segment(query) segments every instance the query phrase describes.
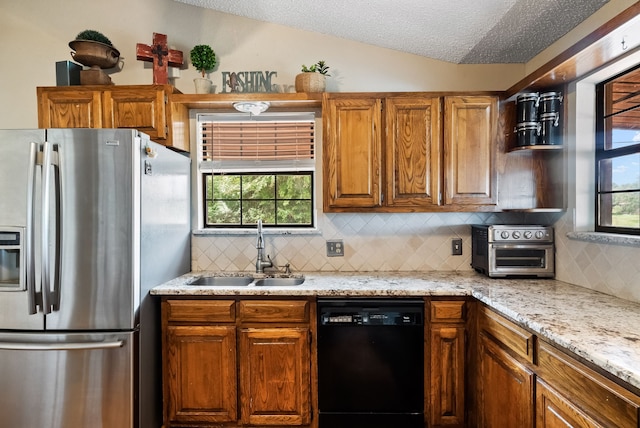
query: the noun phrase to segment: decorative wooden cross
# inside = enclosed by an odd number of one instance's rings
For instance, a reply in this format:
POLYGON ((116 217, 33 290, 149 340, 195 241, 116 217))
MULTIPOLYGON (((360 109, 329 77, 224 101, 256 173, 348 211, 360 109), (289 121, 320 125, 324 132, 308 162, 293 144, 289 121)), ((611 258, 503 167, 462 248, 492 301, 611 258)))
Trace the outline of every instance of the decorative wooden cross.
POLYGON ((139 42, 136 46, 136 50, 137 60, 153 62, 153 84, 164 84, 168 83, 168 66, 179 67, 183 65, 183 55, 182 51, 168 49, 167 44, 167 36, 163 34, 153 33, 153 41, 152 45, 146 45, 139 42))

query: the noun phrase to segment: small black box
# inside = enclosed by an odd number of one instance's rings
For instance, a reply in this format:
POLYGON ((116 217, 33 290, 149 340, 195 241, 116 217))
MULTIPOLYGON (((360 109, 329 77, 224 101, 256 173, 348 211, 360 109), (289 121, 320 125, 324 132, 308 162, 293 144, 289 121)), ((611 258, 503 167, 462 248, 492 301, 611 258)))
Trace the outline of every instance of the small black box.
POLYGON ((80 85, 80 72, 83 68, 82 66, 73 62, 69 61, 57 61, 56 64, 56 85, 59 86, 80 85))

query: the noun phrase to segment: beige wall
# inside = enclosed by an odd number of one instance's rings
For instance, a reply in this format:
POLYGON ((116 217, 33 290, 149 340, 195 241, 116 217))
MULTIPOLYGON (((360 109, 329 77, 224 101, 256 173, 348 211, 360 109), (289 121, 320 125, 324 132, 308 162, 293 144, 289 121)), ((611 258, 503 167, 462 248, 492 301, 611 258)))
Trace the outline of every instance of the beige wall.
MULTIPOLYGON (((167 34, 170 46, 183 51, 187 60, 189 50, 196 44, 210 44, 219 56, 220 66, 209 76, 220 89, 221 71, 271 70, 279 72, 273 83, 292 84, 301 64, 308 64, 324 58, 331 67, 332 77, 328 83, 328 91, 505 90, 635 2, 630 0, 612 0, 597 13, 527 64, 505 65, 456 65, 304 31, 263 23, 206 10, 167 0, 113 0, 109 2, 24 0, 18 1, 0 0, 0 54, 3 61, 0 76, 0 128, 28 128, 37 126, 35 86, 55 86, 55 61, 71 60, 67 44, 80 30, 93 29, 104 32, 121 52, 125 68, 111 76, 116 85, 152 83, 152 69, 134 58, 136 42, 150 43, 154 32, 167 34)), ((480 222, 530 221, 543 223, 547 218, 525 218, 503 215, 451 213, 447 214, 367 215, 351 214, 318 215, 322 234, 296 237, 268 237, 268 244, 279 262, 291 261, 294 267, 303 270, 469 270, 469 223, 480 222), (347 246, 347 258, 327 258, 324 254, 324 241, 341 237, 347 246), (457 236, 464 238, 464 256, 449 256, 450 239, 457 236)), ((606 282, 620 272, 628 272, 629 257, 604 257, 605 253, 625 253, 625 248, 567 241, 564 233, 573 229, 570 213, 558 221, 560 279, 640 302, 640 297, 633 280, 606 282), (585 265, 598 266, 598 280, 587 274, 580 275, 585 265)), ((196 236, 194 240, 194 269, 251 267, 255 250, 252 237, 216 237, 196 236)), ((183 93, 194 93, 192 80, 198 74, 190 65, 174 83, 183 93)))
MULTIPOLYGON (((136 43, 151 43, 153 32, 167 34, 170 47, 182 50, 188 63, 189 51, 195 44, 210 44, 219 57, 219 66, 210 76, 220 91, 221 85, 221 71, 243 71, 266 70, 279 72, 273 83, 292 84, 302 64, 309 64, 325 59, 331 68, 328 91, 500 90, 509 87, 523 76, 524 65, 457 65, 305 31, 269 24, 203 9, 168 0, 115 0, 99 2, 76 0, 55 1, 37 0, 12 1, 4 0, 0 4, 0 50, 3 60, 0 82, 0 128, 37 127, 35 86, 55 86, 55 61, 71 60, 68 44, 82 29, 96 29, 110 38, 124 59, 124 68, 111 76, 115 84, 152 84, 152 70, 136 59, 135 51, 136 43)), ((174 83, 183 93, 194 93, 192 79, 198 74, 190 65, 174 83)))

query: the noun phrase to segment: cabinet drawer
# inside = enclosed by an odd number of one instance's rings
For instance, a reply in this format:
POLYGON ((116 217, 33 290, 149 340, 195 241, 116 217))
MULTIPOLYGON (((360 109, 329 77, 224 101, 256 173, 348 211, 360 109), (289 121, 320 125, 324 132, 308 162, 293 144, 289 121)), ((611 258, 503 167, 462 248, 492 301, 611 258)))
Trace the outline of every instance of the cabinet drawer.
POLYGON ((480 332, 484 332, 496 339, 510 350, 522 357, 529 362, 533 363, 534 359, 534 335, 503 317, 497 314, 486 307, 482 307, 479 313, 479 326, 480 332))
POLYGON ((164 304, 163 309, 166 319, 170 322, 235 322, 235 302, 231 300, 196 301, 192 300, 167 300, 164 304))
POLYGON ((640 427, 640 397, 630 392, 548 344, 540 340, 538 353, 539 377, 556 388, 561 395, 581 409, 592 418, 605 426, 613 426, 621 428, 640 427))
POLYGON ((431 322, 438 322, 455 323, 464 321, 466 317, 465 308, 465 301, 430 301, 430 318, 431 322))
POLYGON ((280 301, 239 301, 238 315, 241 322, 309 322, 309 302, 302 300, 280 301))

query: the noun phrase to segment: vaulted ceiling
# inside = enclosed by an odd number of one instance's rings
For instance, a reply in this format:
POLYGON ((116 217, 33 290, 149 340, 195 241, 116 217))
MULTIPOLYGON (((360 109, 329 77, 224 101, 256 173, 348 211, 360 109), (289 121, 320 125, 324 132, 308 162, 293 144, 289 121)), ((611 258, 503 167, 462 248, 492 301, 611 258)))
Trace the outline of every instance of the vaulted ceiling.
POLYGON ((179 2, 258 20, 321 33, 440 60, 460 64, 525 63, 582 22, 610 0, 174 0, 179 2))

